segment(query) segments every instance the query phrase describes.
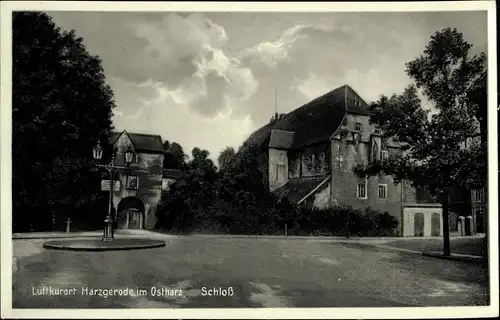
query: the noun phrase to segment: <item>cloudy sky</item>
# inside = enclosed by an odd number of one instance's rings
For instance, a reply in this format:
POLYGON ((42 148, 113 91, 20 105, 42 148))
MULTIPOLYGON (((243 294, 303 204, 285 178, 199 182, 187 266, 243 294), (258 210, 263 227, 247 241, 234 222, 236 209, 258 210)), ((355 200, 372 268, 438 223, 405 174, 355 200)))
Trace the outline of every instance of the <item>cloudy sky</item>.
POLYGON ((180 143, 188 154, 196 146, 207 149, 214 158, 226 146, 238 147, 254 130, 267 123, 275 111, 275 90, 279 112, 288 112, 316 97, 344 84, 349 84, 367 101, 376 100, 379 95, 400 92, 411 82, 404 71, 406 63, 422 52, 431 35, 442 28, 456 27, 474 47, 474 52, 487 51, 487 33, 486 12, 352 13, 252 13, 243 12, 223 13, 186 13, 48 12, 59 26, 66 29, 75 29, 78 36, 83 37, 88 50, 101 57, 107 80, 114 92, 117 106, 113 119, 116 129, 136 132, 160 134, 163 139, 180 143))

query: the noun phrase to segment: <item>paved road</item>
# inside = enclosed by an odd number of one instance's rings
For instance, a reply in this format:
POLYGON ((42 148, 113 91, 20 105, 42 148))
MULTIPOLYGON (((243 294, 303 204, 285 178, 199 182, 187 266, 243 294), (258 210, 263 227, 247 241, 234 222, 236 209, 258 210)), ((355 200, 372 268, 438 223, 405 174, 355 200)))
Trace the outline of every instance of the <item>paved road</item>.
POLYGON ((377 307, 400 306, 459 306, 488 304, 488 272, 480 266, 467 263, 422 257, 418 255, 368 247, 357 244, 327 243, 307 240, 177 237, 162 236, 166 241, 166 247, 156 249, 109 252, 71 252, 46 250, 41 248, 43 240, 14 240, 14 253, 19 265, 13 279, 13 308, 118 308, 269 307, 377 307), (57 289, 74 289, 74 295, 34 295, 42 287, 57 289), (122 289, 119 295, 105 297, 91 294, 93 289, 122 289), (212 288, 232 289, 235 294, 228 296, 214 296, 204 295, 212 288), (139 293, 134 296, 126 295, 123 288, 139 293), (160 293, 164 296, 153 296, 160 293))

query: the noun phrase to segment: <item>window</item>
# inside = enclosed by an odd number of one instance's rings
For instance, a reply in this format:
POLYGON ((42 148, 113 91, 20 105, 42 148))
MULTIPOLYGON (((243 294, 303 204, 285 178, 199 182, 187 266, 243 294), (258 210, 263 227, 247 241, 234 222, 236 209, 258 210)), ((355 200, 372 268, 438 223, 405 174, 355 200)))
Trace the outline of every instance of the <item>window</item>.
POLYGON ((360 132, 362 132, 362 124, 358 122, 356 123, 355 124, 355 131, 360 132))
POLYGON ((379 128, 375 128, 374 131, 375 134, 380 134, 381 132, 379 128))
POLYGON ((126 187, 127 189, 131 189, 138 190, 138 181, 139 179, 137 175, 127 175, 126 182, 126 187))
POLYGON ((339 153, 335 158, 335 167, 338 169, 342 169, 342 165, 344 160, 344 157, 339 153))
POLYGON ((476 189, 474 190, 473 191, 473 201, 476 202, 483 202, 483 194, 482 189, 476 189))
POLYGON ((381 199, 387 199, 387 185, 385 184, 379 184, 378 189, 378 198, 381 199))
POLYGON ((284 182, 285 180, 285 165, 281 164, 278 164, 277 166, 276 177, 276 181, 280 182, 284 182))
POLYGON ((359 106, 361 106, 361 101, 356 95, 355 97, 354 95, 353 100, 354 105, 359 106))
POLYGON ((381 153, 381 159, 383 160, 387 160, 389 157, 389 152, 386 150, 382 150, 381 153))
POLYGON ((364 183, 358 183, 357 188, 357 197, 361 199, 367 199, 367 192, 366 187, 367 181, 366 179, 364 183))

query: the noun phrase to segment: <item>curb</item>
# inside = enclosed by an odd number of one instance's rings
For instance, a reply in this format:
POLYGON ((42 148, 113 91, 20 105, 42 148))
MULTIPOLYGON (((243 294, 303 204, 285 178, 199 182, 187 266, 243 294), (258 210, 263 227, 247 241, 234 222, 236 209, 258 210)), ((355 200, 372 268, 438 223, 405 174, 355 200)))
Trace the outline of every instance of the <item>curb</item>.
POLYGON ((471 255, 467 255, 451 254, 450 256, 446 256, 442 253, 438 252, 422 252, 422 256, 436 258, 455 261, 473 263, 484 263, 488 261, 487 257, 477 256, 471 255))
MULTIPOLYGON (((27 235, 22 234, 12 235, 12 240, 35 240, 52 239, 56 240, 61 239, 66 239, 89 238, 98 238, 102 237, 102 231, 93 233, 89 232, 78 232, 62 233, 64 232, 53 234, 37 234, 33 235, 25 234, 27 235)), ((132 231, 124 230, 119 232, 115 232, 115 237, 138 237, 153 236, 153 237, 161 235, 171 237, 177 237, 173 235, 164 234, 152 231, 142 232, 137 233, 132 231)))
MULTIPOLYGON (((414 241, 423 240, 442 239, 442 237, 353 237, 347 238, 343 236, 320 236, 266 235, 242 235, 220 234, 176 234, 164 233, 153 230, 141 230, 141 232, 136 232, 129 230, 120 230, 120 232, 116 232, 116 236, 163 236, 179 238, 184 237, 209 238, 228 239, 244 239, 277 240, 299 240, 322 241, 341 241, 362 243, 395 241, 414 241)), ((12 234, 12 240, 46 239, 84 238, 100 237, 103 233, 99 231, 90 234, 85 232, 65 233, 63 232, 55 234, 40 234, 36 235, 22 234, 12 234)), ((485 236, 469 236, 465 237, 459 236, 454 236, 449 239, 465 239, 482 238, 485 236)))
POLYGON ((120 239, 126 241, 121 241, 117 238, 111 245, 103 245, 100 240, 96 240, 90 241, 86 239, 79 241, 64 240, 62 241, 48 241, 43 244, 43 248, 53 250, 98 252, 107 251, 121 251, 128 250, 147 249, 165 247, 166 245, 164 241, 145 239, 140 239, 142 243, 137 243, 138 238, 128 244, 130 239, 120 239), (116 245, 117 242, 123 242, 123 244, 116 245))
POLYGON ((422 253, 423 252, 413 250, 395 247, 377 243, 368 242, 356 241, 358 242, 350 241, 338 241, 338 243, 345 244, 356 244, 364 246, 369 246, 375 248, 389 250, 407 253, 421 255, 422 253))
MULTIPOLYGON (((236 239, 240 238, 243 239, 275 239, 298 240, 331 240, 336 241, 340 240, 345 241, 354 241, 358 242, 367 241, 408 241, 437 240, 442 239, 442 236, 432 237, 364 237, 352 236, 348 239, 344 236, 315 236, 273 235, 242 235, 220 234, 179 234, 159 233, 162 234, 183 237, 215 238, 225 239, 223 238, 236 239)), ((472 236, 454 236, 450 237, 450 240, 465 239, 480 239, 485 237, 482 235, 476 235, 472 236)), ((156 232, 153 229, 152 232, 156 232)))
POLYGON ((62 235, 51 235, 31 236, 33 237, 27 236, 12 236, 12 240, 29 240, 34 239, 32 240, 43 239, 58 239, 79 238, 95 238, 101 236, 100 234, 92 235, 81 235, 73 234, 71 235, 66 235, 68 236, 62 235))
POLYGON ((384 249, 388 249, 390 250, 402 252, 407 253, 418 254, 422 254, 422 252, 414 250, 401 248, 391 246, 383 245, 382 245, 372 244, 376 247, 384 249))
MULTIPOLYGON (((440 252, 424 252, 407 249, 390 246, 384 245, 383 244, 367 243, 358 242, 358 244, 370 246, 377 248, 391 250, 396 251, 413 254, 417 254, 422 256, 441 259, 455 261, 459 262, 476 263, 485 263, 489 260, 486 257, 470 255, 460 254, 453 254, 450 256, 445 256, 440 252)), ((342 241, 338 242, 341 243, 345 243, 349 244, 354 242, 342 241)))

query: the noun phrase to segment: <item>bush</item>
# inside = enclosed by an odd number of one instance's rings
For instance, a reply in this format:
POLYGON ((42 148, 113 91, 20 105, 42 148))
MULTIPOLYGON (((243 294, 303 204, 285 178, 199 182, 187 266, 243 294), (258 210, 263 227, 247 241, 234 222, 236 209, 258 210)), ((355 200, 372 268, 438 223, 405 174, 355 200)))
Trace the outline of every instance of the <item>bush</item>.
POLYGON ((263 200, 259 204, 247 194, 241 194, 232 201, 216 199, 206 208, 193 208, 190 212, 185 206, 182 210, 179 206, 165 206, 161 207, 163 219, 161 227, 174 232, 191 232, 202 233, 261 235, 284 234, 286 223, 288 235, 305 236, 311 235, 320 236, 367 236, 371 237, 396 235, 398 224, 397 219, 386 212, 382 212, 368 208, 363 211, 350 207, 337 207, 326 209, 306 209, 298 210, 285 202, 276 202, 272 199, 263 200), (179 216, 183 210, 184 218, 179 216))
POLYGON ((369 208, 364 211, 350 207, 336 207, 328 209, 321 209, 301 210, 298 217, 298 226, 292 229, 294 234, 324 235, 341 236, 394 236, 398 225, 398 221, 386 212, 383 213, 369 208))

